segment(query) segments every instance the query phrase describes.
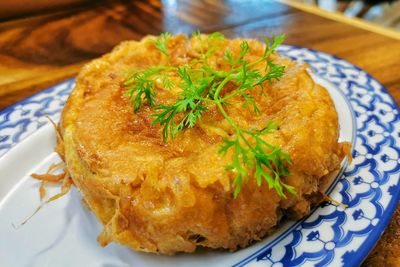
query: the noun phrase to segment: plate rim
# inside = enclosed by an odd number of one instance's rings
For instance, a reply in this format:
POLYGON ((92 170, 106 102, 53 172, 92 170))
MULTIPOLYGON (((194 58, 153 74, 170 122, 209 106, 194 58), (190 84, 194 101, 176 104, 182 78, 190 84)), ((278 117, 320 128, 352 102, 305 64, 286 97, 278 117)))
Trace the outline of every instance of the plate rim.
MULTIPOLYGON (((385 210, 386 214, 390 213, 390 216, 381 217, 382 223, 368 234, 368 238, 362 244, 358 249, 358 253, 353 258, 352 263, 360 264, 368 255, 372 250, 387 227, 395 211, 400 199, 400 190, 397 190, 393 195, 385 210)), ((379 91, 388 96, 394 108, 400 113, 399 105, 390 93, 385 86, 384 86, 372 75, 355 64, 352 63, 341 57, 310 48, 294 45, 282 45, 282 47, 286 47, 304 50, 324 55, 349 64, 357 70, 364 73, 368 79, 374 80, 380 86, 379 91)), ((60 85, 75 82, 76 77, 72 77, 64 80, 31 95, 30 96, 0 110, 0 116, 4 115, 15 109, 15 107, 24 105, 28 103, 37 96, 50 92, 60 85)), ((234 266, 241 266, 244 264, 248 263, 247 259, 250 258, 254 259, 261 251, 265 249, 265 245, 238 262, 234 266)), ((16 142, 13 141, 12 145, 5 151, 3 155, 0 155, 0 160, 12 150, 17 145, 37 131, 39 129, 35 129, 33 132, 16 142)), ((303 221, 313 214, 318 207, 318 206, 311 211, 311 213, 307 216, 299 221, 303 221)), ((336 187, 338 178, 334 186, 330 186, 329 191, 336 187)), ((398 137, 394 139, 396 143, 400 143, 400 138, 398 137)), ((400 182, 395 186, 400 189, 400 182)), ((0 130, 3 126, 0 121, 0 130)), ((350 104, 351 111, 354 112, 352 107, 350 104)), ((399 120, 398 116, 394 122, 399 120)), ((348 100, 346 95, 344 99, 348 100)), ((344 172, 347 166, 344 167, 344 172)), ((391 131, 395 133, 395 130, 391 131)))
MULTIPOLYGON (((349 264, 360 264, 366 259, 369 254, 377 244, 386 229, 387 228, 400 201, 400 182, 395 186, 399 189, 393 196, 385 209, 385 213, 389 213, 391 215, 383 217, 381 227, 375 227, 375 230, 370 232, 368 236, 369 241, 364 241, 357 251, 359 252, 353 257, 353 261, 349 262, 349 264)), ((388 96, 396 110, 400 113, 400 107, 399 105, 384 85, 372 75, 357 65, 352 63, 345 59, 336 55, 330 54, 326 52, 314 49, 297 45, 288 45, 284 44, 277 49, 277 52, 280 53, 279 50, 280 47, 286 47, 304 50, 309 51, 313 53, 321 54, 332 58, 349 64, 358 71, 363 72, 366 76, 368 78, 377 82, 380 87, 381 92, 388 96)), ((259 253, 265 250, 265 246, 264 246, 234 265, 233 267, 243 266, 255 259, 259 253)), ((320 206, 316 206, 306 217, 301 219, 300 221, 304 221, 315 212, 315 210, 320 206)), ((354 144, 352 144, 352 153, 354 150, 354 144)), ((400 121, 399 116, 395 121, 400 121)), ((339 179, 337 179, 335 187, 337 184, 339 179)), ((342 266, 347 266, 345 262, 342 266)), ((353 110, 351 104, 350 106, 353 113, 353 110)), ((396 139, 400 142, 400 138, 396 139)))

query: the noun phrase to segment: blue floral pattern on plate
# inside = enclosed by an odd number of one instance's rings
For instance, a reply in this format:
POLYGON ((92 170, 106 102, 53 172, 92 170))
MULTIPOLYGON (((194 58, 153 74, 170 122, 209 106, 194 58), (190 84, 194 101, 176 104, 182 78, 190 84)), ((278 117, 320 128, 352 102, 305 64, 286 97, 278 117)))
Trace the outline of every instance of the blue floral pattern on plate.
MULTIPOLYGON (((334 84, 345 96, 353 112, 357 128, 353 148, 353 163, 344 170, 330 191, 330 196, 347 206, 324 203, 315 209, 310 216, 294 224, 286 231, 254 253, 243 259, 233 266, 257 265, 264 266, 357 266, 367 255, 381 235, 397 205, 399 197, 400 147, 400 124, 398 107, 384 87, 368 74, 354 65, 334 56, 310 49, 286 45, 279 48, 279 52, 285 56, 303 62, 307 62, 317 75, 334 84)), ((47 115, 56 121, 74 84, 74 78, 47 89, 0 112, 0 157, 15 145, 48 122, 47 115)))

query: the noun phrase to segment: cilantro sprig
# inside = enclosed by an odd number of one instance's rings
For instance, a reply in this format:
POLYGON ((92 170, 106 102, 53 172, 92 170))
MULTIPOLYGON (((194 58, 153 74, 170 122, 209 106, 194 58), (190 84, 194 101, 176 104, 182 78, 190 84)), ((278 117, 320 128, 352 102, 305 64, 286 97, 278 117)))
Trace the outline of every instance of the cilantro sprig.
POLYGON ((264 38, 265 48, 263 55, 259 59, 249 62, 246 56, 250 53, 251 47, 247 41, 241 41, 240 50, 236 58, 230 50, 225 51, 224 60, 230 67, 229 71, 213 68, 208 61, 215 52, 221 49, 220 43, 225 37, 220 33, 215 33, 205 36, 196 31, 191 38, 197 38, 200 43, 200 55, 189 63, 181 66, 172 66, 169 58, 168 44, 173 35, 166 33, 156 39, 155 46, 166 59, 167 64, 151 67, 144 70, 135 70, 130 74, 125 83, 126 89, 125 95, 129 97, 135 112, 141 108, 145 100, 148 105, 153 106, 157 113, 153 114, 153 124, 158 124, 163 128, 162 133, 165 142, 173 138, 184 129, 194 127, 211 105, 216 107, 235 131, 229 138, 225 138, 219 150, 223 156, 232 151, 232 163, 226 166, 225 170, 236 173, 233 182, 235 199, 239 194, 243 185, 253 173, 259 188, 265 181, 269 188, 274 188, 280 197, 286 198, 285 191, 296 194, 293 187, 283 182, 282 178, 290 175, 288 168, 292 161, 289 155, 278 147, 270 144, 264 140, 263 136, 278 130, 278 125, 272 122, 268 123, 263 129, 253 131, 241 128, 228 113, 226 108, 229 104, 229 99, 239 96, 243 99, 243 104, 252 107, 256 114, 261 113, 250 91, 258 87, 263 88, 265 83, 279 80, 284 73, 284 66, 277 65, 270 59, 271 55, 284 40, 284 35, 270 38, 264 38), (157 81, 161 80, 164 88, 169 89, 175 86, 170 78, 172 75, 179 76, 179 85, 182 89, 178 98, 173 104, 169 105, 164 104, 156 105, 157 81), (229 92, 223 92, 228 84, 234 84, 236 89, 229 92), (264 72, 254 66, 264 64, 264 72))

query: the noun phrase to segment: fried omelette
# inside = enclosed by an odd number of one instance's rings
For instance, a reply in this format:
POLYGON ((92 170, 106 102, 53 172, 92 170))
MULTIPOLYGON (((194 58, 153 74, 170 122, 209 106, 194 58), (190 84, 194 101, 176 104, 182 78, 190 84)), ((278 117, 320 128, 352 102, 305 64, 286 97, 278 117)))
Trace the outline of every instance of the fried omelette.
MULTIPOLYGON (((155 46, 156 37, 148 36, 139 41, 124 41, 110 53, 89 63, 82 69, 62 114, 60 125, 61 138, 58 147, 75 185, 82 194, 83 200, 105 227, 97 240, 104 246, 113 241, 136 250, 170 255, 180 252, 192 252, 199 246, 217 249, 228 249, 232 251, 246 246, 270 233, 284 216, 297 219, 309 214, 311 206, 317 203, 321 198, 320 188, 323 181, 329 174, 338 169, 348 149, 348 144, 338 142, 339 129, 337 113, 328 92, 312 80, 305 66, 273 53, 270 57, 274 63, 285 66, 285 72, 279 81, 265 82, 262 88, 254 88, 251 93, 260 111, 257 115, 251 107, 243 106, 243 99, 239 95, 230 99, 226 109, 232 119, 243 129, 260 129, 271 120, 280 126, 275 132, 262 136, 264 140, 289 154, 293 163, 288 167, 292 175, 283 178, 284 182, 294 187, 296 194, 286 193, 284 198, 264 184, 260 188, 256 183, 253 170, 249 170, 249 176, 243 184, 240 194, 234 198, 232 183, 236 173, 224 169, 232 160, 232 150, 225 155, 218 153, 224 138, 228 138, 234 134, 232 127, 214 106, 203 112, 202 120, 192 128, 185 129, 172 140, 164 142, 160 125, 153 124, 154 107, 145 103, 136 113, 132 108, 131 101, 125 94, 126 73, 133 69, 144 69, 151 66, 167 64, 166 59, 155 46)), ((198 39, 178 34, 168 42, 169 64, 176 66, 184 65, 199 57, 201 46, 198 39)), ((229 50, 234 55, 238 55, 242 39, 224 39, 221 46, 208 59, 209 65, 222 70, 228 68, 224 59, 224 51, 229 50)), ((157 102, 168 103, 174 101, 182 90, 177 81, 172 89, 164 88, 162 82, 157 82, 157 102)), ((247 40, 250 50, 246 58, 250 62, 263 55, 265 45, 255 40, 247 40)), ((228 83, 224 91, 235 90, 235 85, 228 83)))

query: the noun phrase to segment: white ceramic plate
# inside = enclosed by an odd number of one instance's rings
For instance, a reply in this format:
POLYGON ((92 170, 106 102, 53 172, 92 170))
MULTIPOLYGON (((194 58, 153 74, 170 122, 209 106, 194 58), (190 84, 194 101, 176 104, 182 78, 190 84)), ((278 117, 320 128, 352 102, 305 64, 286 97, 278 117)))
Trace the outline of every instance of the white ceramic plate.
MULTIPOLYGON (((57 120, 67 96, 73 86, 73 79, 63 82, 0 112, 0 156, 0 190, 0 266, 142 266, 329 266, 356 266, 362 261, 378 239, 391 217, 399 198, 399 135, 400 125, 397 106, 381 85, 364 71, 345 61, 327 54, 304 48, 283 45, 279 51, 285 56, 308 63, 315 72, 314 79, 328 89, 339 114, 340 141, 352 141, 354 160, 349 167, 346 160, 333 184, 327 189, 331 197, 348 206, 347 208, 326 203, 315 209, 309 217, 297 222, 285 222, 275 234, 247 248, 234 253, 224 252, 201 251, 193 254, 181 254, 170 257, 135 252, 112 243, 104 249, 97 244, 96 239, 102 228, 93 215, 83 207, 79 193, 74 189, 66 196, 46 206, 23 226, 19 226, 40 204, 38 189, 39 182, 29 177, 30 173, 44 173, 50 164, 61 161, 53 151, 55 144, 55 133, 44 115, 48 115, 57 120)), ((57 193, 59 188, 55 187, 48 190, 48 195, 57 193)))

